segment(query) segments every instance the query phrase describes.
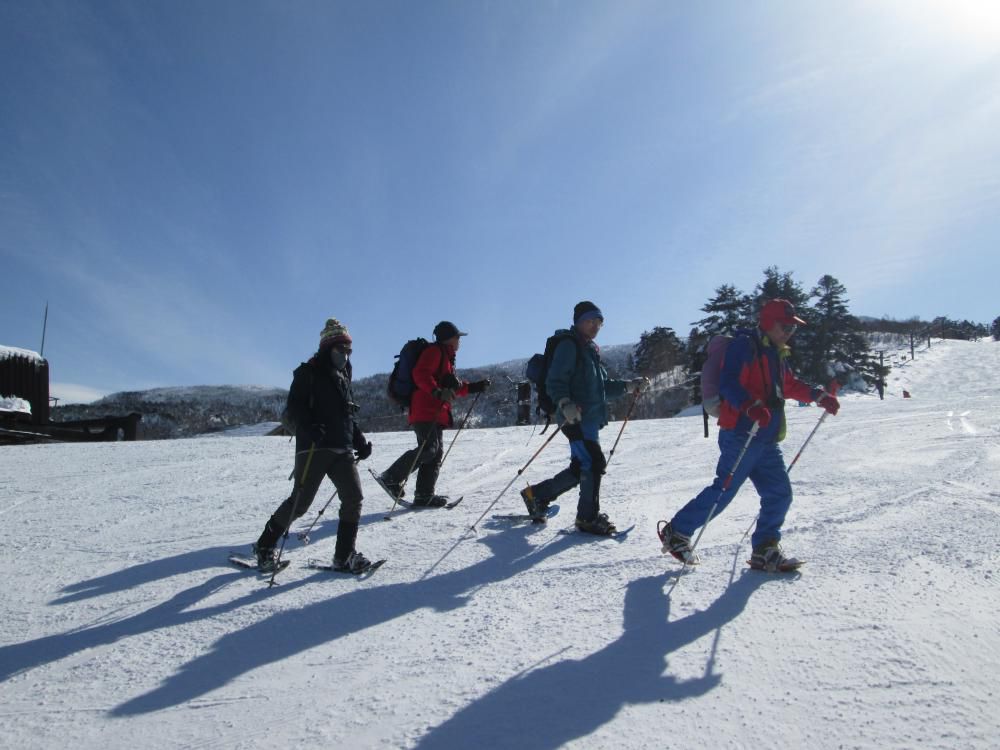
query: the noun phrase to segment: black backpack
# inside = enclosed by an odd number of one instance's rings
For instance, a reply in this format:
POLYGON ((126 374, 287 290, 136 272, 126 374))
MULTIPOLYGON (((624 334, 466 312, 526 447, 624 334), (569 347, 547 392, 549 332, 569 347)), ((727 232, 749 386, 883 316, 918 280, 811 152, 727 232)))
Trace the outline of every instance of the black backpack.
POLYGON ((576 346, 577 364, 579 366, 580 354, 580 344, 575 333, 565 330, 556 332, 546 340, 544 352, 540 354, 536 353, 528 360, 525 370, 525 377, 535 385, 537 399, 536 414, 544 414, 546 418, 545 430, 551 421, 551 417, 557 408, 548 393, 546 387, 546 379, 556 347, 562 341, 568 339, 572 340, 576 346))
POLYGON ((399 353, 395 358, 395 362, 387 384, 387 394, 389 398, 403 408, 409 408, 412 396, 416 386, 412 379, 412 371, 419 357, 430 344, 425 338, 416 338, 406 342, 399 353))

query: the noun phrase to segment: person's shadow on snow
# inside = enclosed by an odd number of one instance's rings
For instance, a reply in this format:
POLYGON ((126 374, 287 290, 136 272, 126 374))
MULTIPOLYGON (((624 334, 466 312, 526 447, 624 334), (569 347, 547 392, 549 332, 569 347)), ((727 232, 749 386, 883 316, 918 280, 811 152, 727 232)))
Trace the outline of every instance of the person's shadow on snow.
MULTIPOLYGON (((253 574, 243 571, 230 570, 178 592, 169 599, 136 614, 115 620, 0 647, 0 682, 24 671, 41 666, 89 649, 114 643, 129 637, 185 625, 258 603, 262 596, 278 596, 308 583, 315 579, 300 579, 273 589, 255 589, 245 596, 213 606, 197 607, 200 602, 227 585, 253 574)), ((147 562, 110 574, 90 579, 65 587, 62 591, 64 595, 51 603, 58 605, 135 588, 153 581, 210 568, 229 567, 225 557, 232 548, 217 547, 198 550, 147 562)), ((314 542, 327 536, 335 536, 337 523, 315 528, 310 537, 314 542)), ((371 514, 372 519, 383 514, 371 514)))
MULTIPOLYGON (((515 576, 547 558, 569 548, 567 543, 546 544, 538 549, 529 543, 530 533, 491 534, 481 539, 494 552, 491 556, 467 567, 415 581, 360 588, 298 608, 279 611, 264 620, 221 636, 207 652, 189 662, 155 689, 115 707, 110 714, 114 716, 138 715, 182 704, 221 687, 242 674, 288 658, 315 647, 425 608, 444 613, 464 606, 480 587, 515 576)), ((325 583, 331 574, 319 573, 290 585, 297 586, 307 583, 325 583)))
MULTIPOLYGON (((707 609, 668 623, 669 599, 663 594, 667 575, 650 576, 629 582, 625 598, 623 632, 617 640, 581 659, 568 659, 516 676, 482 696, 425 734, 415 747, 424 750, 472 747, 535 750, 559 748, 573 740, 588 735, 612 719, 624 706, 656 702, 676 702, 707 693, 718 685, 722 677, 714 671, 714 647, 707 657, 704 675, 683 681, 663 672, 667 656, 675 651, 715 631, 719 631, 743 611, 752 593, 769 577, 747 573, 739 578, 707 609)), ((628 745, 627 738, 621 738, 623 747, 628 745)))
MULTIPOLYGON (((236 546, 203 548, 145 562, 104 575, 80 581, 62 588, 60 597, 52 602, 53 605, 61 605, 122 591, 132 590, 139 586, 155 581, 224 565, 228 554, 234 552, 250 555, 250 540, 248 538, 243 544, 236 546)), ((337 524, 335 520, 331 523, 317 524, 309 533, 309 540, 314 543, 336 534, 337 524)), ((293 551, 303 545, 296 538, 301 529, 303 533, 308 526, 305 517, 295 524, 299 528, 291 529, 284 552, 293 551)), ((368 514, 362 517, 361 525, 378 520, 386 514, 382 512, 368 514)))

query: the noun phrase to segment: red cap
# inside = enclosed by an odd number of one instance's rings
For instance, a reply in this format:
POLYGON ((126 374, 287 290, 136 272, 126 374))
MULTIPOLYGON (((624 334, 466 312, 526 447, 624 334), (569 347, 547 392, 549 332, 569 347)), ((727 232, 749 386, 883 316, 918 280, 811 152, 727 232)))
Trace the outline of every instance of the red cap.
POLYGON ((775 323, 779 323, 783 325, 805 325, 805 321, 795 315, 795 308, 789 301, 779 298, 767 302, 762 308, 759 315, 759 322, 760 328, 764 331, 769 330, 775 323))

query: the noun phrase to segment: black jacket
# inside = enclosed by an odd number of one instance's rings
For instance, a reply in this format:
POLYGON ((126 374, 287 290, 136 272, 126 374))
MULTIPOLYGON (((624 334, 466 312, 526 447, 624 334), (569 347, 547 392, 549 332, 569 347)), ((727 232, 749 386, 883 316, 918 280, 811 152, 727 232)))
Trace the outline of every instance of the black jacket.
POLYGON ((316 448, 349 450, 362 448, 366 441, 354 418, 357 407, 352 400, 350 363, 344 372, 338 371, 326 359, 317 355, 308 362, 302 364, 295 370, 287 401, 287 412, 296 425, 296 451, 307 450, 316 442, 316 448))

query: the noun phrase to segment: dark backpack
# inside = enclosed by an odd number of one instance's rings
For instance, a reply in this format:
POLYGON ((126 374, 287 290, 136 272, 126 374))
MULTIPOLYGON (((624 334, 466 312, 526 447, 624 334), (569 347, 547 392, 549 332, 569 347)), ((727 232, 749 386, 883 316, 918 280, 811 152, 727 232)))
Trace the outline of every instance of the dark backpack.
POLYGON ((425 338, 416 338, 405 343, 400 352, 395 358, 395 362, 387 384, 387 394, 389 398, 403 408, 409 408, 416 386, 412 378, 412 371, 419 357, 430 344, 425 338))
POLYGON ((528 360, 525 370, 525 376, 535 386, 537 398, 536 414, 544 414, 546 418, 546 430, 551 420, 551 415, 556 411, 556 405, 548 394, 546 386, 546 379, 556 347, 562 341, 566 339, 572 340, 576 347, 577 361, 579 365, 580 351, 580 345, 575 334, 567 330, 555 333, 546 340, 544 352, 540 354, 536 353, 528 360))
MULTIPOLYGON (((279 417, 280 424, 287 434, 293 437, 296 435, 298 425, 289 412, 287 398, 286 404, 279 417)), ((309 374, 310 392, 308 405, 311 411, 315 401, 315 393, 314 389, 315 381, 315 373, 310 363, 303 363, 303 366, 309 365, 309 374)), ((289 389, 289 398, 291 395, 291 389, 289 389)))

